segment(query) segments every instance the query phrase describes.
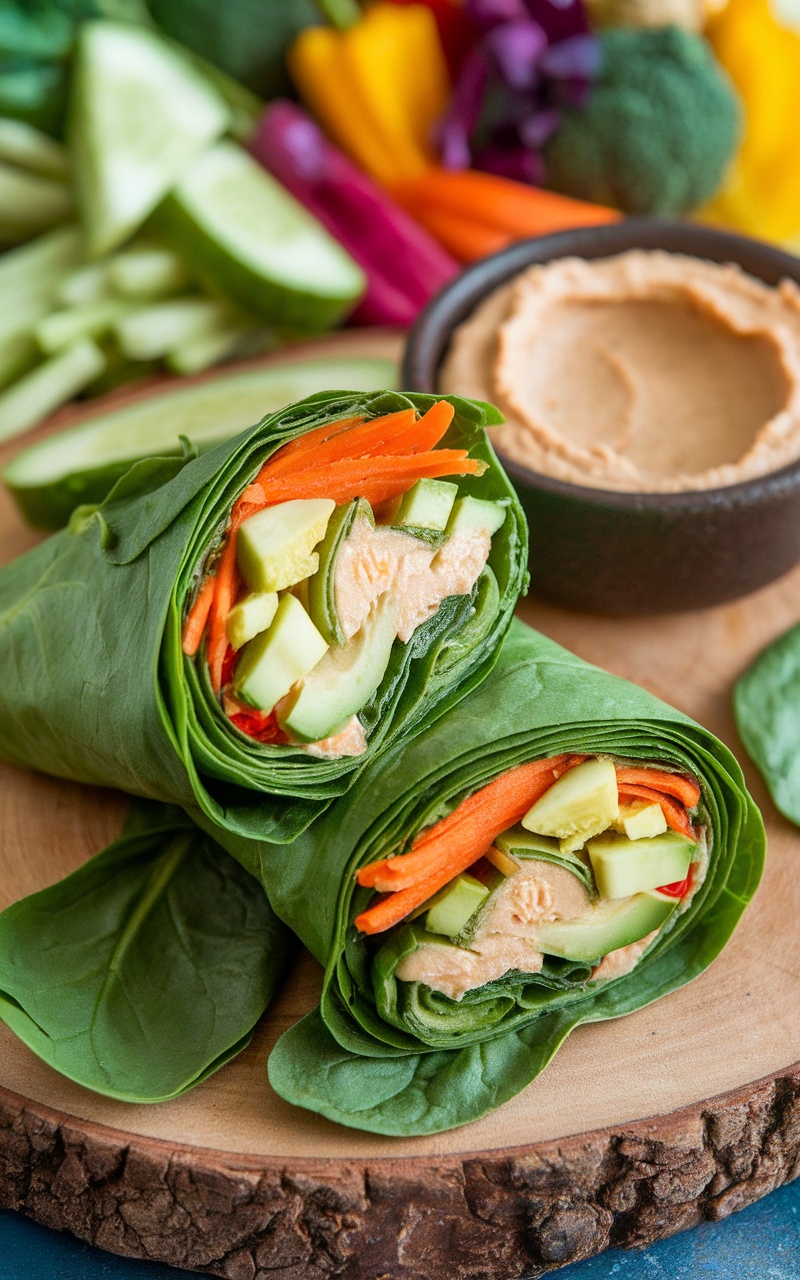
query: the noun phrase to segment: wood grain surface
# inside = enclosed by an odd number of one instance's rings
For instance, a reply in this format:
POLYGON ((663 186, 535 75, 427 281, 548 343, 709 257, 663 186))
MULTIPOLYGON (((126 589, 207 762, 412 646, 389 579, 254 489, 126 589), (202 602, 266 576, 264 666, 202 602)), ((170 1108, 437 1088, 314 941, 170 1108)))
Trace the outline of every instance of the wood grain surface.
MULTIPOLYGON (((769 855, 763 883, 727 951, 692 985, 625 1019, 575 1030, 548 1069, 521 1095, 481 1122, 430 1138, 388 1139, 349 1130, 287 1105, 270 1091, 264 1067, 270 1045, 317 1000, 321 970, 308 956, 303 960, 242 1056, 185 1097, 151 1107, 107 1100, 61 1078, 0 1026, 0 1203, 121 1253, 153 1258, 237 1280, 316 1277, 501 1280, 534 1275, 616 1244, 640 1244, 742 1206, 800 1171, 800 861, 800 834, 776 814, 735 733, 730 710, 731 684, 762 646, 800 617, 800 569, 751 597, 707 612, 634 620, 593 618, 527 600, 520 616, 590 661, 636 681, 714 729, 738 754, 769 827, 769 855)), ((64 876, 118 833, 126 807, 125 798, 0 766, 0 907, 64 876)), ((0 496, 0 553, 8 560, 33 541, 3 492, 0 496)))

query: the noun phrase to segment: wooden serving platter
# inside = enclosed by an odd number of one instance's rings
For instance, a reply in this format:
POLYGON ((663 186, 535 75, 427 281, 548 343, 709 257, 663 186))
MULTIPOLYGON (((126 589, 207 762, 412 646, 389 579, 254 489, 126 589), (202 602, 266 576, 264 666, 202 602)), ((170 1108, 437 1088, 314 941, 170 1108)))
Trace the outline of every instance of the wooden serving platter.
MULTIPOLYGON (((769 588, 734 604, 695 614, 634 620, 590 618, 527 600, 520 608, 522 617, 589 660, 640 683, 708 725, 736 750, 766 817, 771 842, 763 884, 729 947, 704 975, 683 990, 623 1020, 577 1029, 539 1080, 484 1121, 428 1139, 387 1139, 346 1129, 289 1106, 270 1092, 265 1057, 277 1036, 316 1001, 321 971, 309 957, 302 960, 245 1053, 177 1102, 139 1107, 103 1099, 57 1076, 0 1025, 0 1203, 110 1250, 238 1280, 308 1280, 332 1276, 362 1280, 512 1280, 584 1258, 612 1244, 638 1245, 740 1208, 800 1171, 800 834, 777 815, 737 739, 730 712, 731 683, 765 644, 800 617, 800 568, 769 588)), ((74 786, 2 765, 0 772, 0 907, 63 876, 117 835, 128 803, 119 794, 74 786)), ((0 493, 0 551, 6 560, 32 543, 5 495, 0 493)))

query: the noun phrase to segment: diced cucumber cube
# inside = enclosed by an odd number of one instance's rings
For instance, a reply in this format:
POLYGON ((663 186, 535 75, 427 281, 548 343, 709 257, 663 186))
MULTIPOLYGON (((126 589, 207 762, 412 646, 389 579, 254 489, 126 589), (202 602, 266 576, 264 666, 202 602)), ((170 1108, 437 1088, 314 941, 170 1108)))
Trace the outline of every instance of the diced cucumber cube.
POLYGON ((466 496, 456 501, 446 528, 448 536, 458 533, 471 533, 484 530, 491 536, 501 528, 506 518, 506 508, 498 503, 475 498, 471 496, 466 496))
POLYGON ((392 523, 397 526, 445 531, 458 493, 458 485, 449 482, 428 478, 422 478, 403 497, 392 523))
POLYGON ((424 926, 430 932, 455 938, 461 933, 475 913, 489 896, 489 889, 473 876, 465 873, 457 876, 437 897, 427 913, 424 926))

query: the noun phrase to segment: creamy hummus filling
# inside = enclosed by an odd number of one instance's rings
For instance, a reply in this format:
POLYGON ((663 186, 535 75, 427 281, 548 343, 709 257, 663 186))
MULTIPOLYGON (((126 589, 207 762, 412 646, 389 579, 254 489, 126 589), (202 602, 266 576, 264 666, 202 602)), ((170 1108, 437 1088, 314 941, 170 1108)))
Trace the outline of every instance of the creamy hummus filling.
POLYGON ((368 520, 359 518, 339 553, 334 583, 336 610, 345 638, 350 639, 357 633, 381 595, 389 591, 399 606, 397 636, 406 643, 421 625, 434 616, 445 597, 470 594, 487 561, 491 547, 491 536, 484 530, 452 534, 440 549, 433 548, 422 539, 387 528, 373 527, 368 520))
POLYGON ((568 870, 551 863, 534 859, 521 862, 519 871, 508 877, 493 896, 468 948, 426 942, 402 959, 395 972, 400 980, 422 982, 455 1000, 460 1000, 467 991, 483 985, 513 970, 535 974, 541 970, 545 958, 534 946, 530 933, 536 924, 557 919, 573 919, 590 909, 591 901, 588 892, 580 880, 568 870))
POLYGON ((494 401, 508 420, 493 431, 494 444, 515 461, 556 478, 596 487, 637 491, 674 491, 727 485, 780 467, 800 456, 800 289, 790 280, 773 289, 737 268, 664 252, 633 251, 604 260, 565 259, 531 268, 490 295, 456 331, 440 376, 440 389, 494 401))
MULTIPOLYGON (((421 539, 392 529, 373 526, 367 519, 358 518, 339 553, 335 569, 334 590, 337 614, 346 642, 357 634, 381 596, 388 593, 398 606, 397 638, 404 643, 410 640, 418 628, 434 616, 447 596, 469 595, 485 566, 491 550, 491 536, 484 530, 455 533, 438 549, 421 539)), ((361 755, 367 748, 366 732, 356 715, 337 734, 323 741, 297 744, 314 756, 329 758, 361 755)))

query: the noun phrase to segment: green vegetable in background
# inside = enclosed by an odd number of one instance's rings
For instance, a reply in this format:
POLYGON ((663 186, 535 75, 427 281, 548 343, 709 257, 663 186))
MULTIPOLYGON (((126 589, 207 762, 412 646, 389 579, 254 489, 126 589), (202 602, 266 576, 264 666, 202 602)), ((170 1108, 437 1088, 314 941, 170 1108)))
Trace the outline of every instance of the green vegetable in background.
POLYGON ((766 648, 736 685, 734 693, 734 710, 739 733, 747 750, 763 776, 775 805, 784 816, 800 826, 800 626, 795 626, 766 648))
POLYGON ((277 1044, 269 1063, 270 1080, 281 1097, 348 1125, 386 1134, 411 1135, 435 1132, 473 1120, 515 1095, 545 1067, 573 1026, 626 1014, 694 979, 719 954, 758 884, 765 847, 763 825, 732 755, 713 735, 636 686, 590 666, 519 623, 514 623, 493 674, 444 718, 403 749, 389 753, 288 850, 220 838, 265 885, 275 909, 326 967, 321 1007, 290 1029, 277 1044), (415 943, 413 926, 369 940, 350 923, 370 898, 368 890, 354 888, 358 867, 406 848, 418 832, 447 814, 465 797, 520 763, 572 751, 656 764, 696 776, 702 788, 701 817, 711 833, 710 867, 685 911, 676 911, 630 974, 593 986, 587 964, 549 960, 539 976, 512 972, 453 1001, 421 983, 400 982, 393 974, 402 954, 415 943))
POLYGON ((118 407, 87 406, 83 420, 20 451, 6 467, 2 475, 24 518, 36 528, 53 529, 64 526, 77 505, 102 502, 116 483, 138 459, 182 453, 181 436, 200 453, 239 432, 266 409, 270 411, 339 382, 359 391, 390 386, 397 373, 394 362, 386 358, 334 356, 220 371, 213 380, 162 383, 118 407))
POLYGON ((284 55, 297 33, 306 26, 320 21, 320 8, 313 0, 224 0, 149 0, 149 9, 161 29, 266 99, 286 92, 292 87, 284 63, 284 55))
POLYGON ((60 134, 66 105, 69 58, 80 24, 89 19, 108 18, 133 22, 149 21, 145 0, 6 0, 0 8, 0 115, 21 119, 55 134, 60 134))
POLYGON ((142 461, 120 480, 101 508, 79 508, 66 529, 0 571, 0 668, 6 673, 0 697, 0 756, 58 776, 107 785, 180 805, 225 830, 267 841, 291 841, 385 749, 412 736, 473 690, 491 670, 527 574, 526 530, 521 507, 485 436, 486 407, 453 397, 456 416, 442 444, 466 449, 489 466, 484 475, 460 479, 459 491, 503 503, 509 513, 493 541, 488 564, 470 596, 449 597, 407 644, 395 643, 384 680, 361 714, 369 743, 360 757, 316 758, 297 747, 262 744, 237 731, 212 692, 205 662, 187 658, 182 651, 183 611, 211 550, 219 544, 234 501, 276 448, 308 430, 355 416, 371 417, 412 406, 425 411, 437 397, 392 393, 323 392, 268 416, 261 424, 191 461, 177 457, 142 461))
POLYGON ((588 102, 583 108, 565 108, 562 125, 545 149, 548 186, 563 193, 600 204, 612 205, 628 213, 676 215, 695 209, 717 192, 738 143, 742 116, 734 90, 704 39, 675 26, 653 29, 615 29, 601 33, 602 67, 588 102))
POLYGON ((0 1016, 40 1058, 69 1078, 97 1092, 128 1101, 157 1102, 178 1095, 212 1074, 245 1047, 296 951, 293 937, 275 918, 265 896, 244 869, 176 809, 141 802, 133 808, 124 835, 61 882, 12 905, 0 915, 0 1016))

